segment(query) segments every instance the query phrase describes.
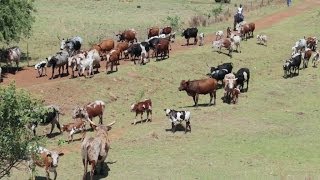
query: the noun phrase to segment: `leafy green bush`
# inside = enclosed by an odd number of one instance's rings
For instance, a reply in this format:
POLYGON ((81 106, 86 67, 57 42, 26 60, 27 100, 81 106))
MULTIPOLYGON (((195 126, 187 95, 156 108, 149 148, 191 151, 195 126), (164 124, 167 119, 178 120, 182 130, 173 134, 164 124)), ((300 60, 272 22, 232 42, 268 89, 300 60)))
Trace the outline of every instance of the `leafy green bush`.
POLYGON ((173 29, 177 30, 182 26, 182 22, 179 16, 175 15, 176 16, 167 16, 166 20, 173 29))

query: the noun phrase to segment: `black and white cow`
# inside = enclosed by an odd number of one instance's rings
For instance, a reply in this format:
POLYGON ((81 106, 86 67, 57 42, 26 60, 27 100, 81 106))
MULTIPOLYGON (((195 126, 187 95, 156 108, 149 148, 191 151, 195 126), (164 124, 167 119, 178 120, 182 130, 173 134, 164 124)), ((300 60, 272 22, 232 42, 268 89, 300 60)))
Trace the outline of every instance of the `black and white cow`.
POLYGON ((247 82, 246 92, 248 91, 248 87, 250 76, 250 70, 247 68, 242 68, 240 69, 239 69, 235 75, 237 84, 237 88, 241 90, 239 91, 243 91, 244 89, 244 83, 247 82))
POLYGON ((71 56, 75 55, 77 51, 79 51, 83 42, 82 38, 78 36, 75 37, 66 39, 67 40, 63 39, 62 38, 60 45, 60 50, 67 50, 70 56, 71 56))
POLYGON ((187 45, 189 45, 189 40, 190 38, 194 38, 194 44, 192 45, 196 45, 198 40, 197 37, 198 29, 196 28, 186 28, 188 29, 184 30, 183 29, 182 36, 186 37, 184 38, 187 39, 187 45))
POLYGON ((165 112, 167 117, 169 117, 169 121, 171 122, 172 127, 172 131, 174 134, 177 123, 178 124, 180 124, 183 122, 181 121, 186 121, 185 133, 187 132, 188 128, 188 126, 191 133, 190 116, 190 111, 178 111, 171 109, 164 109, 165 112))
POLYGON ((134 60, 134 64, 136 64, 135 59, 138 57, 140 57, 140 65, 142 65, 146 63, 147 62, 147 58, 149 58, 149 52, 150 48, 149 43, 145 42, 140 42, 142 43, 134 43, 131 45, 130 45, 128 49, 124 51, 125 56, 126 55, 130 55, 132 61, 133 60, 134 60))
POLYGON ((218 81, 222 81, 224 79, 225 75, 231 73, 233 68, 233 63, 229 62, 231 63, 224 63, 220 65, 219 65, 216 67, 210 67, 210 73, 206 74, 209 76, 217 80, 218 81))
POLYGON ((299 76, 299 71, 302 57, 301 53, 297 53, 295 54, 288 60, 284 63, 283 67, 284 73, 284 77, 286 77, 290 74, 291 78, 296 72, 297 69, 298 71, 298 73, 297 73, 299 76))

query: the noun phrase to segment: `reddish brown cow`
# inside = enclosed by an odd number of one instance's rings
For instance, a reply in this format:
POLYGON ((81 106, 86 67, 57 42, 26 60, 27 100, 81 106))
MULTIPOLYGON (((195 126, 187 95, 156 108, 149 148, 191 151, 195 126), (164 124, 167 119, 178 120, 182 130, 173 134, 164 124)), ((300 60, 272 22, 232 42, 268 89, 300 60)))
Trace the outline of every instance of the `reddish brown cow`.
POLYGON ((151 99, 145 99, 144 101, 136 103, 137 104, 132 104, 131 107, 131 112, 136 112, 136 115, 133 123, 135 126, 136 122, 136 121, 138 114, 141 114, 141 124, 143 121, 143 117, 142 117, 144 112, 148 113, 147 114, 147 118, 146 123, 149 120, 150 120, 150 122, 152 121, 152 104, 151 99), (149 118, 149 113, 151 117, 150 118, 150 119, 149 118))
POLYGON ((207 78, 209 79, 193 80, 194 81, 187 80, 189 81, 182 80, 180 84, 179 91, 186 91, 189 96, 192 96, 195 104, 194 106, 198 106, 199 93, 200 94, 204 94, 204 95, 209 93, 210 95, 210 100, 208 105, 210 106, 212 101, 213 96, 214 98, 214 106, 216 103, 216 94, 217 84, 218 86, 217 80, 216 80, 212 78, 207 78))
POLYGON ((73 135, 76 133, 81 131, 82 136, 81 138, 81 142, 84 138, 85 134, 85 127, 86 123, 82 119, 78 119, 74 121, 74 122, 66 124, 62 126, 62 132, 65 132, 69 133, 69 137, 68 142, 69 144, 71 140, 73 143, 73 135))
POLYGON ((172 32, 172 28, 169 26, 168 26, 164 28, 160 31, 160 34, 166 34, 166 35, 171 33, 172 32))
POLYGON ((108 70, 109 64, 111 64, 111 72, 113 72, 113 67, 115 64, 116 68, 116 71, 118 71, 117 64, 118 66, 119 60, 120 54, 121 54, 119 49, 114 49, 110 51, 107 55, 106 70, 107 72, 108 70))
POLYGON ((103 101, 99 100, 86 104, 84 107, 78 107, 74 110, 72 118, 74 119, 77 118, 83 118, 88 121, 89 121, 91 127, 94 127, 91 125, 96 125, 92 121, 93 118, 98 116, 99 118, 99 124, 103 124, 103 113, 105 108, 105 104, 103 101))
POLYGON ((169 59, 169 50, 170 50, 172 49, 169 49, 170 43, 171 42, 167 39, 161 39, 163 38, 159 39, 159 43, 156 46, 155 51, 156 57, 157 59, 160 53, 161 60, 162 59, 164 59, 167 55, 169 59))
POLYGON ((231 99, 234 105, 235 104, 238 102, 238 97, 240 93, 240 89, 236 88, 235 87, 232 91, 231 95, 231 99))
POLYGON ((159 35, 159 31, 160 31, 158 27, 151 27, 153 28, 149 28, 148 35, 148 39, 152 37, 157 36, 159 35))
POLYGON ((121 52, 120 53, 119 59, 122 59, 123 55, 123 52, 128 49, 129 45, 128 42, 119 42, 116 46, 115 50, 116 49, 117 49, 121 52))
POLYGON ((307 48, 303 54, 304 54, 303 61, 303 68, 307 68, 308 66, 309 59, 311 58, 312 54, 312 50, 308 48, 307 48))
POLYGON ((316 37, 308 37, 306 41, 307 47, 308 47, 312 50, 315 51, 317 46, 317 43, 318 41, 316 37))
POLYGON ((247 37, 248 39, 250 29, 248 24, 245 24, 241 26, 240 29, 240 34, 242 38, 243 39, 247 40, 247 37))
POLYGON ((136 33, 135 31, 131 29, 132 30, 126 30, 123 32, 116 35, 118 38, 117 42, 118 41, 119 42, 123 41, 130 42, 135 42, 133 41, 137 42, 136 33))
POLYGON ((93 45, 91 49, 95 49, 99 52, 100 56, 101 56, 107 52, 105 51, 109 51, 113 49, 114 47, 114 40, 110 39, 105 39, 107 40, 104 40, 98 44, 93 45))
POLYGON ((253 33, 255 29, 255 23, 250 23, 248 24, 249 28, 249 32, 248 33, 249 37, 254 37, 253 33))

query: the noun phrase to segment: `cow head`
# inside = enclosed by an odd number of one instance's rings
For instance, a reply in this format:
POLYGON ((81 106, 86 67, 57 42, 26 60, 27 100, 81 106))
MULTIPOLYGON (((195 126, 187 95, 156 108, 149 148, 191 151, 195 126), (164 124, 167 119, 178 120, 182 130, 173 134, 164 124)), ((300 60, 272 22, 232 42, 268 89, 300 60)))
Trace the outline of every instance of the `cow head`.
POLYGON ((59 157, 64 155, 64 153, 60 152, 53 151, 49 151, 48 153, 47 151, 47 157, 51 167, 57 167, 58 165, 59 157))
POLYGON ((169 37, 170 42, 173 43, 175 42, 175 36, 176 32, 172 33, 171 33, 169 37))
POLYGON ((88 111, 87 113, 86 109, 78 107, 76 107, 73 112, 72 118, 74 119, 77 118, 83 118, 87 119, 89 118, 88 111))
POLYGON ((133 103, 130 108, 132 113, 134 110, 135 112, 136 106, 136 104, 133 103))
POLYGON ((123 41, 124 39, 124 33, 118 33, 120 34, 116 34, 117 40, 117 42, 123 41))
POLYGON ((190 80, 187 80, 189 81, 182 80, 180 84, 180 87, 177 89, 180 91, 186 90, 188 88, 190 80))
POLYGON ((164 110, 166 114, 166 116, 170 116, 169 115, 171 111, 171 109, 164 109, 164 110))
POLYGON ((63 38, 60 43, 60 50, 62 50, 66 48, 66 41, 68 41, 63 38))
POLYGON ((182 37, 186 35, 186 30, 184 28, 182 31, 181 37, 182 35, 182 37))

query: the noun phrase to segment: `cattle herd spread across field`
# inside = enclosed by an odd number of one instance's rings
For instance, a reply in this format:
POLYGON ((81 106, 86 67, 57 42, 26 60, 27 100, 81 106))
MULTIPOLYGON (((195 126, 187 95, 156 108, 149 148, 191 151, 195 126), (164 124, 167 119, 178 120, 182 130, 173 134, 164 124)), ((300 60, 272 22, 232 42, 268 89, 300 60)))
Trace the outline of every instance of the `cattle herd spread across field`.
MULTIPOLYGON (((55 69, 58 69, 59 76, 64 75, 64 71, 69 76, 69 68, 71 68, 71 78, 76 78, 75 71, 77 71, 79 76, 93 77, 95 68, 97 72, 101 61, 106 61, 106 70, 108 73, 110 67, 111 72, 118 70, 119 61, 123 59, 129 59, 136 64, 143 65, 150 62, 150 58, 162 59, 169 58, 169 53, 171 49, 171 43, 175 43, 175 34, 170 26, 162 29, 155 27, 148 30, 147 35, 148 39, 143 42, 137 42, 136 31, 133 29, 126 30, 116 35, 117 43, 112 39, 106 39, 97 44, 93 45, 89 50, 82 50, 83 39, 80 37, 75 37, 61 40, 60 51, 40 62, 35 65, 35 69, 38 73, 37 78, 46 76, 46 67, 52 67, 52 72, 50 79, 55 78, 55 69), (87 70, 86 76, 84 71, 87 70)), ((106 159, 110 146, 110 142, 108 132, 115 121, 107 125, 103 125, 103 115, 106 105, 102 100, 96 100, 74 110, 72 117, 73 121, 67 124, 61 126, 59 122, 59 115, 62 114, 58 106, 48 106, 48 111, 42 118, 40 125, 45 125, 52 124, 50 135, 56 125, 60 132, 68 132, 68 142, 73 142, 73 135, 77 132, 81 132, 82 136, 81 155, 85 169, 83 178, 86 179, 87 169, 88 164, 91 164, 90 178, 92 179, 97 165, 103 166, 102 162, 106 159), (85 136, 86 123, 97 132, 94 137, 89 137, 85 136), (93 122, 94 117, 99 117, 99 125, 93 122)), ((216 105, 216 91, 220 88, 224 89, 223 102, 236 104, 240 93, 248 91, 251 74, 249 68, 245 67, 240 68, 236 73, 232 72, 234 63, 228 62, 210 68, 210 72, 207 74, 208 78, 196 80, 182 80, 177 90, 184 91, 193 98, 194 106, 198 106, 199 94, 210 94, 209 105, 216 105)), ((299 73, 301 61, 303 61, 303 68, 307 68, 309 59, 312 57, 312 61, 316 67, 320 60, 318 51, 316 51, 318 41, 316 37, 302 38, 292 48, 292 57, 283 64, 284 77, 293 76, 296 71, 299 73), (316 53, 312 56, 314 50, 316 53)), ((218 31, 215 33, 216 37, 212 43, 212 47, 218 49, 220 54, 222 47, 226 49, 231 58, 234 51, 241 53, 241 41, 254 37, 255 24, 242 22, 237 25, 237 31, 233 32, 229 26, 226 31, 226 37, 223 31, 218 31)), ((63 153, 48 150, 42 147, 38 147, 33 152, 29 162, 30 169, 33 169, 35 165, 45 167, 47 177, 49 177, 49 172, 54 172, 55 180, 57 176, 56 168, 58 163, 58 159, 63 153), (40 154, 40 159, 34 159, 34 154, 40 154)), ((191 132, 191 112, 184 110, 177 110, 165 108, 164 113, 169 119, 171 123, 172 132, 175 132, 176 125, 186 121, 185 132, 191 132)), ((132 124, 136 124, 138 115, 141 114, 141 123, 143 120, 143 113, 147 114, 146 121, 152 121, 152 103, 151 99, 146 99, 131 105, 131 111, 136 113, 135 118, 132 124)), ((202 46, 204 41, 204 33, 198 33, 198 28, 193 27, 183 30, 182 34, 187 40, 186 45, 189 45, 189 39, 193 37, 195 46, 200 40, 199 45, 202 46)), ((12 47, 7 50, 5 54, 8 63, 16 62, 16 66, 18 67, 21 54, 21 50, 17 47, 12 47)), ((258 44, 267 46, 268 37, 264 34, 260 34, 256 36, 258 44)), ((29 124, 28 128, 36 135, 37 121, 29 124)))

